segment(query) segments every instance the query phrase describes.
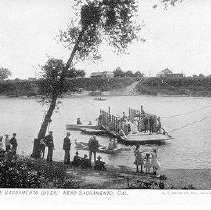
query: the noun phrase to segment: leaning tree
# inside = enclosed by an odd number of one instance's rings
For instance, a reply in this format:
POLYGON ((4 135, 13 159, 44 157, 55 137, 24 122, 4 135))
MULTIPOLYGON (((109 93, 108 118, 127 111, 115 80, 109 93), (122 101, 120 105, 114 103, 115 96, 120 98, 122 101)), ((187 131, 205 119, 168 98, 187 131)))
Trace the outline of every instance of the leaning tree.
MULTIPOLYGON (((56 107, 58 99, 66 90, 66 79, 74 65, 75 61, 81 61, 87 58, 98 59, 100 56, 99 51, 99 47, 102 43, 106 43, 112 47, 118 53, 124 52, 129 44, 134 40, 138 38, 137 33, 140 29, 139 25, 136 22, 135 14, 138 6, 136 0, 73 0, 73 7, 75 11, 75 18, 73 18, 67 30, 60 32, 60 41, 65 43, 65 44, 71 51, 70 57, 65 65, 64 65, 59 62, 59 66, 54 62, 49 64, 57 75, 58 76, 46 80, 46 82, 53 82, 53 84, 48 84, 52 87, 43 101, 49 105, 49 107, 40 128, 37 139, 37 143, 45 136, 48 125, 51 121, 52 114, 56 107)), ((34 146, 32 157, 39 157, 39 148, 34 146)), ((178 1, 176 0, 159 0, 165 3, 178 1)))

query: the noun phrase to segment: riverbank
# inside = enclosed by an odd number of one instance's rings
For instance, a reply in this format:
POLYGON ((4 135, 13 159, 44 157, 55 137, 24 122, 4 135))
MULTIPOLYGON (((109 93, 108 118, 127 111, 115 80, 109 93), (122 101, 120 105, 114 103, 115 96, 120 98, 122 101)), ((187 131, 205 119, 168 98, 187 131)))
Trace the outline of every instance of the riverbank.
MULTIPOLYGON (((142 78, 140 82, 133 78, 82 78, 68 79, 67 83, 68 87, 68 91, 64 95, 65 98, 72 97, 78 97, 93 96, 99 94, 106 96, 123 96, 142 95, 165 96, 206 97, 211 97, 211 78, 194 78, 190 77, 178 78, 164 78, 153 77, 149 78, 142 78)), ((11 81, 0 81, 0 96, 12 97, 33 98, 37 98, 42 95, 42 80, 31 81, 25 80, 11 81)))
POLYGON ((182 96, 189 97, 187 96, 194 97, 211 97, 211 77, 197 78, 192 77, 172 78, 165 77, 161 78, 157 77, 153 77, 149 78, 146 78, 139 82, 136 87, 137 91, 140 95, 144 95, 163 96, 182 96))
MULTIPOLYGON (((99 93, 107 91, 115 91, 126 87, 131 85, 136 79, 132 77, 130 78, 83 78, 67 79, 66 84, 67 82, 68 89, 66 94, 65 97, 71 96, 72 94, 76 94, 80 95, 94 93, 97 91, 99 93)), ((32 81, 24 80, 14 80, 0 81, 0 96, 17 97, 21 97, 30 98, 37 97, 43 94, 43 84, 43 80, 39 79, 39 80, 32 81)))
POLYGON ((20 157, 15 160, 4 161, 0 163, 1 170, 0 183, 0 188, 56 188, 79 189, 188 189, 211 190, 211 179, 209 175, 211 171, 210 169, 192 170, 175 169, 162 171, 162 175, 160 177, 150 174, 146 174, 136 173, 134 169, 126 166, 116 166, 106 165, 106 171, 97 171, 91 168, 87 169, 83 169, 79 167, 73 167, 70 165, 65 165, 61 162, 54 162, 50 163, 45 160, 39 159, 35 160, 28 157, 20 157))

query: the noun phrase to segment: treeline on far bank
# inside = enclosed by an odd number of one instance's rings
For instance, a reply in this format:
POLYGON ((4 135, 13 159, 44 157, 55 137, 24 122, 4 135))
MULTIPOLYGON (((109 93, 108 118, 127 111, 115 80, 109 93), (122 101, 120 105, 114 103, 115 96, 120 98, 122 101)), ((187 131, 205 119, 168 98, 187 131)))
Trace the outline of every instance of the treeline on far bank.
MULTIPOLYGON (((73 79, 68 79, 67 83, 68 85, 68 93, 77 92, 82 90, 87 91, 108 91, 123 88, 133 83, 136 79, 134 78, 75 78, 73 79)), ((29 97, 33 96, 42 95, 42 90, 43 84, 42 86, 43 81, 41 80, 30 81, 28 80, 7 80, 3 81, 0 81, 0 95, 8 96, 13 97, 25 96, 29 97)))
POLYGON ((203 78, 197 77, 192 77, 172 78, 166 78, 153 77, 149 78, 146 78, 138 83, 136 87, 138 92, 141 94, 148 95, 175 95, 194 96, 211 96, 211 77, 201 77, 203 78))

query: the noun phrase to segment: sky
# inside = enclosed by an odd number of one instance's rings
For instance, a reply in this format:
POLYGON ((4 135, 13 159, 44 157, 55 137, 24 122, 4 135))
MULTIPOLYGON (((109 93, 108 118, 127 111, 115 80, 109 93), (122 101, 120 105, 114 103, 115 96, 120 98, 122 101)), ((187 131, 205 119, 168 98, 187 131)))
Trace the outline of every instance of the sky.
MULTIPOLYGON (((109 47, 105 46, 101 47, 102 61, 95 63, 89 61, 77 64, 77 67, 86 71, 87 76, 94 71, 112 71, 117 67, 121 67, 123 71, 129 70, 142 72, 147 76, 153 76, 163 69, 168 68, 177 74, 182 72, 186 75, 198 74, 202 73, 206 75, 211 74, 211 0, 185 0, 174 7, 171 7, 166 10, 163 5, 159 4, 159 0, 141 0, 139 6, 139 16, 137 20, 141 25, 144 21, 144 26, 140 32, 140 36, 147 41, 138 41, 129 46, 128 50, 129 54, 121 55, 115 55, 109 47), (153 7, 154 3, 158 5, 155 9, 153 7)), ((59 34, 59 30, 66 28, 71 19, 72 11, 70 0, 0 0, 0 67, 5 67, 10 69, 13 74, 13 78, 23 78, 34 77, 38 75, 40 70, 38 66, 45 63, 49 57, 59 58, 67 61, 70 51, 65 48, 62 43, 58 43, 55 38, 59 34)))

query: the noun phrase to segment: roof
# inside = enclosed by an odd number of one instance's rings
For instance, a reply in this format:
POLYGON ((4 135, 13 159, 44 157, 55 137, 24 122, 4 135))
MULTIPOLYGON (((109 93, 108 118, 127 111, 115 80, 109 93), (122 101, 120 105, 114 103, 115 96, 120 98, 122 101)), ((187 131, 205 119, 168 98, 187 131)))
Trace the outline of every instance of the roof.
POLYGON ((103 76, 103 73, 101 72, 93 72, 92 71, 91 76, 103 76))
POLYGON ((173 72, 167 68, 162 71, 159 73, 166 74, 172 74, 173 72))

